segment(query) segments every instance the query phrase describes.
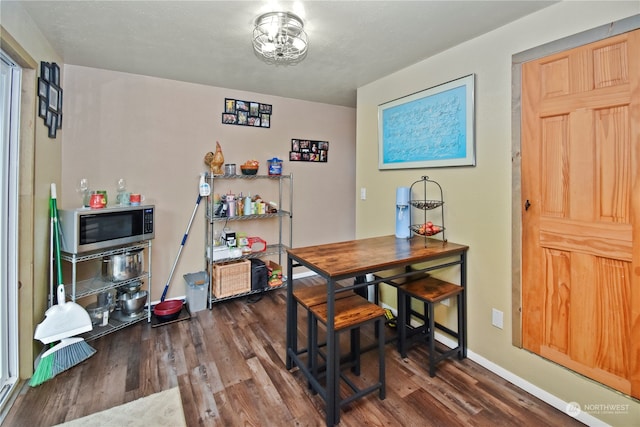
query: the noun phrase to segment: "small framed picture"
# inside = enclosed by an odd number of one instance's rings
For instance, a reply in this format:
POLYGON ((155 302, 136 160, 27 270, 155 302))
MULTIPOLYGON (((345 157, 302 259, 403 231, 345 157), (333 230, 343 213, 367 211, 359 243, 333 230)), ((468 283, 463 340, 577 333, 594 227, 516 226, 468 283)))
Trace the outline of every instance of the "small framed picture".
POLYGON ((51 75, 50 73, 51 82, 59 87, 60 85, 60 70, 59 66, 55 63, 51 63, 50 70, 51 68, 51 75))
POLYGON ((252 117, 259 117, 259 103, 253 102, 250 103, 249 111, 249 115, 252 117))
POLYGON ((225 98, 225 113, 234 114, 235 114, 236 110, 235 104, 235 100, 233 99, 231 99, 225 98))
POLYGON ((48 134, 49 138, 56 138, 57 128, 58 130, 57 118, 57 114, 55 113, 51 113, 51 124, 49 125, 49 129, 48 134))
POLYGON ((57 117, 57 129, 62 129, 62 113, 59 113, 57 117))
POLYGON ((247 125, 248 123, 248 112, 244 111, 238 111, 237 118, 237 124, 242 125, 247 125))
POLYGON ((268 114, 262 113, 260 119, 260 126, 262 127, 269 128, 270 126, 270 114, 268 114))
POLYGON ((48 94, 48 86, 46 81, 42 78, 38 78, 38 96, 41 98, 46 98, 48 94))
POLYGON ((272 105, 268 104, 260 104, 259 107, 259 112, 262 113, 271 114, 272 112, 272 105))
POLYGON ((41 62, 41 78, 47 83, 51 81, 51 71, 50 64, 47 62, 41 62))
POLYGON ((59 89, 58 94, 58 108, 57 110, 59 115, 63 114, 62 113, 63 99, 63 93, 62 89, 59 89))
POLYGON ((236 109, 239 111, 249 112, 249 107, 247 102, 246 101, 236 100, 236 109))
POLYGON ((58 87, 52 83, 49 84, 48 103, 48 108, 54 112, 58 112, 59 103, 59 97, 60 91, 59 87, 58 87))
POLYGON ((51 110, 47 109, 45 120, 45 124, 47 127, 51 127, 52 119, 54 113, 51 110))
POLYGON ((47 99, 45 98, 39 98, 39 103, 38 114, 40 118, 46 119, 47 115, 48 108, 47 105, 47 99))
POLYGON ((236 124, 237 118, 236 114, 227 113, 223 113, 222 116, 222 123, 225 124, 236 124))

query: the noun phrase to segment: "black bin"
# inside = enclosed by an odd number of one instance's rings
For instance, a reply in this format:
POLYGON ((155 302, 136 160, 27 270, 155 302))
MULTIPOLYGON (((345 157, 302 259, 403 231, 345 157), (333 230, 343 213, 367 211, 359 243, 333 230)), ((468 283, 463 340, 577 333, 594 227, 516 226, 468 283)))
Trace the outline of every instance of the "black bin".
POLYGON ((268 286, 268 273, 266 265, 264 261, 258 259, 250 258, 251 264, 251 290, 262 290, 268 286))

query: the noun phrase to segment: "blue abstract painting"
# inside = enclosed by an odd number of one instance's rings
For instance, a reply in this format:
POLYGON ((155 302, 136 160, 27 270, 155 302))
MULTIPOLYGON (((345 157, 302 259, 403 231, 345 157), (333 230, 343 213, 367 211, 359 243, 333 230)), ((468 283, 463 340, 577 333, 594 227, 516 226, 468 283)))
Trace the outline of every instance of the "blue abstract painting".
POLYGON ((475 151, 473 122, 473 75, 471 75, 379 106, 379 169, 387 169, 475 165, 475 151))

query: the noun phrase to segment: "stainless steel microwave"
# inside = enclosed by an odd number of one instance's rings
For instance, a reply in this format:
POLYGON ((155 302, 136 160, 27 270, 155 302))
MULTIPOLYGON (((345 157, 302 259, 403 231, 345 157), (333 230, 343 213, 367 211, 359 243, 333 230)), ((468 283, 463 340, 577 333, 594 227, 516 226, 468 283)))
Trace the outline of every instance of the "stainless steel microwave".
POLYGON ((81 208, 73 210, 59 210, 60 227, 62 236, 61 249, 65 252, 75 254, 97 250, 101 250, 116 246, 154 238, 154 205, 143 205, 139 206, 121 206, 98 209, 81 208))

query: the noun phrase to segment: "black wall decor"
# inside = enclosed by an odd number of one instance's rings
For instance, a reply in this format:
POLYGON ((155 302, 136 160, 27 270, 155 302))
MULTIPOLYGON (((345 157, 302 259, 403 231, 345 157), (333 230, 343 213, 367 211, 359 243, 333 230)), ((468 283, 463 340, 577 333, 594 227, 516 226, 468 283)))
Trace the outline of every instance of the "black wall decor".
POLYGON ((225 98, 224 112, 222 114, 222 124, 229 124, 256 127, 269 128, 272 114, 272 105, 268 104, 225 98))
POLYGON ((56 138, 57 130, 62 128, 62 116, 63 92, 60 86, 60 67, 55 63, 41 62, 41 72, 38 81, 38 95, 39 99, 38 114, 44 121, 49 130, 48 134, 49 138, 56 138))
POLYGON ((291 139, 291 149, 289 159, 291 161, 323 162, 328 162, 329 141, 319 141, 299 139, 291 139))

